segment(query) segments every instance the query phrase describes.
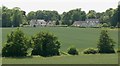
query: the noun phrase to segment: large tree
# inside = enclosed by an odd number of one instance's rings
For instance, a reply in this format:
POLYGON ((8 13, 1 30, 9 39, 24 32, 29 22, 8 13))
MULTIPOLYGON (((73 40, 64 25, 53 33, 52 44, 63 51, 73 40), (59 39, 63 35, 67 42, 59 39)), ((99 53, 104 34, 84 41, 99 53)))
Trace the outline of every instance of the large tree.
POLYGON ((34 45, 34 47, 32 53, 34 55, 40 55, 45 57, 50 56, 59 55, 60 54, 59 51, 60 47, 60 43, 57 38, 57 37, 50 33, 42 32, 41 32, 37 34, 33 37, 32 38, 34 45))
POLYGON ((21 23, 22 25, 22 13, 20 9, 21 8, 16 7, 14 8, 13 9, 13 14, 14 12, 13 17, 13 26, 15 27, 19 27, 20 25, 21 23))
POLYGON ((2 27, 11 27, 12 25, 12 19, 11 21, 12 17, 12 10, 8 9, 7 7, 3 6, 2 9, 2 27))
POLYGON ((117 13, 118 11, 118 27, 120 27, 120 16, 119 18, 120 14, 120 1, 118 7, 117 13))
POLYGON ((85 11, 81 11, 81 8, 77 9, 70 10, 69 12, 64 12, 62 15, 62 24, 68 25, 68 26, 73 24, 74 21, 84 21, 86 19, 86 15, 85 11))
POLYGON ((101 53, 115 53, 114 47, 115 45, 114 46, 115 42, 113 40, 113 38, 112 40, 108 34, 108 31, 106 30, 102 30, 101 33, 97 47, 100 54, 101 53))
POLYGON ((22 11, 19 7, 15 7, 12 9, 8 9, 7 7, 3 6, 2 9, 2 27, 13 27, 11 26, 15 27, 19 27, 20 25, 21 24, 22 24, 27 21, 26 18, 25 11, 22 11))
POLYGON ((30 44, 22 31, 18 28, 17 30, 13 31, 9 34, 8 33, 7 40, 7 41, 5 45, 2 50, 2 56, 5 57, 22 57, 20 56, 24 57, 22 56, 27 56, 27 51, 29 43, 30 44))

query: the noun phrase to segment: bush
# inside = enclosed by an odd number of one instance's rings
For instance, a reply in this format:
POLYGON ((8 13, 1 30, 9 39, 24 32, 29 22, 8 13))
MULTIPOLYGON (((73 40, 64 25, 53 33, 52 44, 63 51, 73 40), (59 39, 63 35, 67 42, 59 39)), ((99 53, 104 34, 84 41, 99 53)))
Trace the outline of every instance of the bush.
POLYGON ((26 56, 27 55, 27 51, 28 47, 27 48, 27 43, 29 43, 25 36, 24 37, 24 33, 19 29, 16 30, 11 32, 12 33, 7 36, 7 41, 5 47, 3 47, 2 52, 2 56, 5 57, 17 57, 26 56))
POLYGON ((79 54, 76 48, 72 47, 68 49, 68 54, 73 55, 78 55, 79 54))
POLYGON ((93 48, 89 48, 87 49, 86 49, 82 52, 85 54, 94 54, 98 53, 98 50, 97 50, 93 48))
POLYGON ((110 26, 106 23, 104 23, 103 22, 102 27, 108 27, 110 26))
POLYGON ((109 37, 108 32, 107 30, 102 30, 101 33, 97 47, 100 54, 101 53, 115 53, 114 47, 115 45, 114 46, 115 42, 109 37))
POLYGON ((45 32, 41 32, 37 34, 33 37, 32 38, 34 45, 33 52, 32 50, 32 55, 40 55, 46 57, 51 56, 60 55, 59 51, 60 47, 60 42, 59 42, 57 37, 52 34, 45 32))
POLYGON ((119 48, 117 52, 120 53, 120 52, 119 48))

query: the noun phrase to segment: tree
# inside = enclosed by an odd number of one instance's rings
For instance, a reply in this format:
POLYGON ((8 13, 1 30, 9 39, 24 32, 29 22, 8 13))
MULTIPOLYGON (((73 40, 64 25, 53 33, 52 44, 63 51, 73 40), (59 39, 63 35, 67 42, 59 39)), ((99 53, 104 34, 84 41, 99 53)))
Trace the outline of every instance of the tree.
POLYGON ((92 10, 90 10, 87 15, 87 18, 90 19, 95 19, 96 17, 96 11, 92 10))
POLYGON ((14 8, 13 9, 13 14, 14 12, 13 17, 13 21, 12 19, 13 23, 13 25, 12 23, 13 27, 19 27, 20 25, 21 23, 22 25, 22 13, 20 9, 21 8, 16 7, 14 8))
POLYGON ((2 8, 2 27, 11 27, 12 26, 12 22, 11 17, 12 19, 11 15, 12 17, 12 11, 6 7, 4 5, 2 8))
POLYGON ((45 10, 41 11, 43 10, 39 10, 35 12, 32 12, 34 11, 29 12, 27 16, 28 20, 37 19, 39 19, 44 20, 48 22, 49 21, 55 21, 60 20, 60 16, 57 11, 53 11, 45 10))
MULTIPOLYGON (((118 14, 119 17, 120 15, 120 1, 119 3, 117 12, 118 14)), ((118 17, 117 16, 118 20, 118 27, 120 27, 120 18, 118 17)))
POLYGON ((33 19, 36 19, 36 12, 32 11, 27 14, 27 18, 29 21, 33 19))
POLYGON ((2 27, 2 8, 0 6, 0 27, 2 27))
POLYGON ((41 32, 36 35, 37 36, 32 37, 33 43, 34 43, 34 47, 32 53, 32 55, 40 55, 45 57, 50 56, 59 55, 60 43, 57 38, 58 37, 56 37, 52 34, 44 32, 41 32))
POLYGON ((113 17, 112 15, 111 20, 110 24, 111 22, 111 26, 112 26, 116 27, 118 23, 118 13, 116 8, 114 11, 113 17))
POLYGON ((27 55, 27 51, 29 43, 29 42, 22 31, 18 28, 17 30, 11 32, 7 37, 7 41, 5 47, 3 47, 2 52, 2 56, 5 57, 22 57, 27 55))
POLYGON ((101 53, 115 53, 114 47, 115 45, 114 46, 115 42, 113 41, 114 40, 110 38, 108 34, 108 31, 106 30, 102 30, 101 33, 97 47, 98 48, 98 52, 101 53))
POLYGON ((56 25, 59 25, 60 24, 58 19, 56 22, 56 25))
POLYGON ((2 9, 2 27, 13 27, 11 26, 15 27, 19 27, 20 25, 21 24, 22 24, 27 21, 25 17, 25 11, 22 11, 19 7, 15 7, 12 9, 8 9, 7 7, 3 6, 2 9))
POLYGON ((64 12, 62 15, 62 19, 61 17, 62 23, 62 24, 67 25, 69 26, 73 24, 74 21, 84 21, 86 19, 86 15, 85 11, 81 11, 81 8, 77 9, 71 10, 68 12, 64 12))

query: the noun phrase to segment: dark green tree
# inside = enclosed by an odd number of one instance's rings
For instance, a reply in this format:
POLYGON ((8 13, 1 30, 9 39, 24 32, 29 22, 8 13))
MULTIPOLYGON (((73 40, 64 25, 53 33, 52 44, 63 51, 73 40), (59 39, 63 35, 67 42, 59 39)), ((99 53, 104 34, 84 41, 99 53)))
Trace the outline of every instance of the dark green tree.
POLYGON ((106 30, 102 30, 101 33, 97 47, 98 48, 98 52, 101 53, 115 53, 114 47, 115 45, 114 46, 115 42, 113 41, 114 40, 110 38, 108 34, 108 31, 106 30))
POLYGON ((12 17, 12 10, 8 9, 7 7, 3 6, 2 9, 2 27, 11 27, 12 25, 12 20, 10 19, 12 19, 11 15, 12 17))
POLYGON ((0 7, 0 27, 2 27, 2 7, 0 7))
POLYGON ((56 37, 52 34, 44 32, 41 32, 39 33, 35 36, 32 38, 34 45, 33 52, 32 50, 32 55, 40 55, 45 57, 52 56, 59 55, 60 43, 57 38, 58 37, 56 37))
POLYGON ((12 17, 13 25, 12 23, 13 27, 19 27, 20 25, 21 23, 22 25, 22 13, 20 9, 21 8, 16 7, 14 8, 13 9, 13 19, 12 17))
POLYGON ((33 19, 36 19, 36 12, 32 11, 28 13, 27 16, 27 20, 29 21, 33 19))
POLYGON ((120 17, 119 19, 120 13, 120 1, 118 7, 117 13, 118 11, 118 18, 117 16, 118 20, 118 27, 120 27, 120 17))
POLYGON ((56 22, 56 25, 59 25, 60 24, 58 19, 56 22))
POLYGON ((22 57, 27 55, 27 51, 29 43, 29 42, 22 31, 18 28, 17 30, 11 32, 7 37, 7 41, 5 47, 3 47, 2 52, 2 56, 5 57, 22 57))
POLYGON ((84 21, 86 19, 86 15, 85 11, 81 11, 81 8, 77 9, 75 9, 68 11, 70 12, 64 12, 62 15, 62 19, 61 17, 62 24, 67 25, 69 26, 73 24, 74 21, 84 21))
POLYGON ((110 20, 112 20, 110 22, 111 26, 112 26, 116 27, 118 23, 118 13, 116 8, 114 11, 114 13, 110 20))

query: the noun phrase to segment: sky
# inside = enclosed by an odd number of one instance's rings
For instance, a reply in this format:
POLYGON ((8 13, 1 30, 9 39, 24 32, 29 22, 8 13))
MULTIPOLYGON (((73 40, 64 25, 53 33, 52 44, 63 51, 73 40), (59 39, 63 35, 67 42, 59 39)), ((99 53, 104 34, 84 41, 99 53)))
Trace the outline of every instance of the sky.
POLYGON ((62 14, 64 12, 68 12, 70 10, 78 8, 83 8, 81 9, 87 12, 90 10, 95 10, 97 12, 103 12, 109 8, 117 8, 118 3, 120 0, 1 0, 0 4, 1 4, 9 8, 18 7, 19 7, 23 10, 27 12, 25 13, 29 13, 30 11, 45 10, 54 10, 58 11, 58 13, 62 14))

